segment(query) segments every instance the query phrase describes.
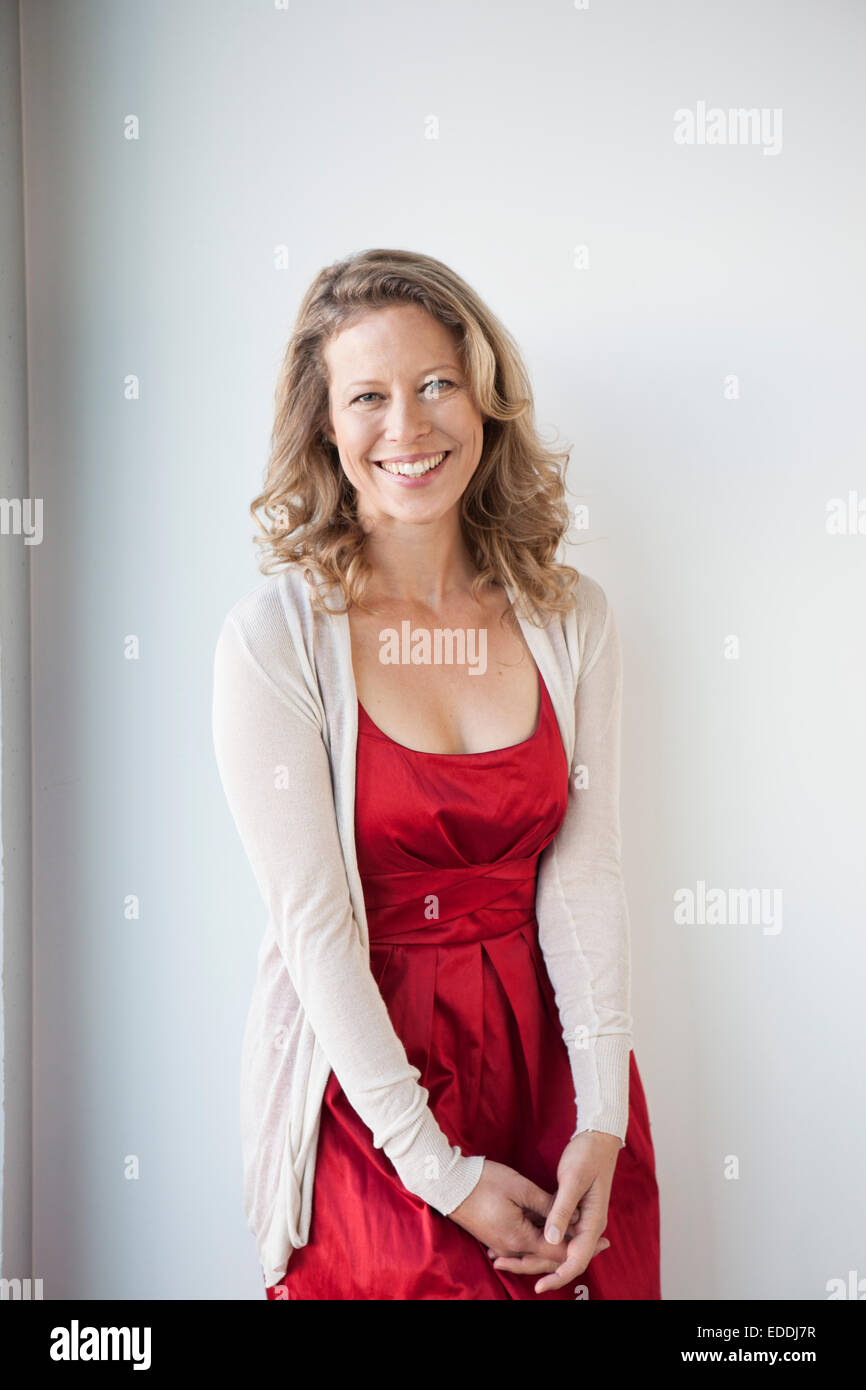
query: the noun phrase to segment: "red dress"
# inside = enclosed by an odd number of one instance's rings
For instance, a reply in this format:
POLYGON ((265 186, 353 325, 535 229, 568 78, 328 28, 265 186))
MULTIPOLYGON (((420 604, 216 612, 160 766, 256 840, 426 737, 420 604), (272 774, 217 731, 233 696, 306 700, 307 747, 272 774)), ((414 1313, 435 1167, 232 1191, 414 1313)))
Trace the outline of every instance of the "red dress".
MULTIPOLYGON (((472 754, 433 754, 407 749, 381 732, 359 702, 355 824, 357 850, 369 927, 371 967, 398 1035, 429 1094, 429 1105, 451 1144, 507 1165, 554 1194, 558 1161, 576 1126, 573 1082, 555 999, 538 940, 535 902, 537 859, 560 826, 567 802, 568 768, 550 695, 539 672, 540 716, 533 736, 508 748, 472 754)), ((632 1051, 628 1129, 614 1174, 605 1233, 612 1246, 591 1260, 583 1274, 563 1288, 535 1295, 536 1276, 498 1271, 478 1239, 404 1188, 392 1165, 348 1101, 333 1071, 323 1097, 308 1245, 292 1251, 285 1279, 265 1290, 268 1299, 351 1300, 660 1299, 658 1193, 646 1100, 632 1051)))

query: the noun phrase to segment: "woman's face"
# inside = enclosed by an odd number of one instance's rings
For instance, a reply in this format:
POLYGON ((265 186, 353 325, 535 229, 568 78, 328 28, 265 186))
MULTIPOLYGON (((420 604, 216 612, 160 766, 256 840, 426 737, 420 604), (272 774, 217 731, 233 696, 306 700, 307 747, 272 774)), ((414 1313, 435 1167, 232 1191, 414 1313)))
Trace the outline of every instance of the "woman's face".
POLYGON ((456 506, 479 462, 482 453, 484 419, 470 395, 453 334, 419 306, 402 304, 373 310, 331 339, 323 351, 329 374, 329 437, 337 446, 343 470, 357 492, 359 516, 373 522, 385 518, 412 523, 435 522, 456 506))

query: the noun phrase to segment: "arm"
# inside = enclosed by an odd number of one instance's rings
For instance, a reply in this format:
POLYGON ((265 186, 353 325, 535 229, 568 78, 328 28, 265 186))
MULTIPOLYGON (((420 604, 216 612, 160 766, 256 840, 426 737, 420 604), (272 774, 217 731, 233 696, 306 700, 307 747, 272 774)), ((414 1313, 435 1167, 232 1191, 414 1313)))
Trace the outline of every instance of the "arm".
POLYGON ((558 1007, 574 1082, 578 1121, 575 1134, 593 1130, 616 1136, 624 1144, 628 1120, 629 1056, 633 1042, 630 1009, 630 927, 622 872, 619 806, 621 695, 621 646, 613 611, 600 585, 590 580, 585 638, 575 698, 576 735, 566 814, 557 835, 545 851, 539 871, 540 902, 539 937, 558 1007))
POLYGON ((214 670, 213 738, 219 772, 232 815, 270 917, 287 971, 319 1043, 352 1106, 371 1129, 375 1146, 383 1148, 405 1186, 446 1216, 470 1193, 482 1173, 483 1156, 466 1157, 448 1142, 428 1105, 428 1096, 397 1035, 371 970, 353 911, 336 818, 330 763, 315 707, 300 679, 288 632, 279 659, 279 684, 253 656, 237 623, 229 613, 217 641, 214 670))

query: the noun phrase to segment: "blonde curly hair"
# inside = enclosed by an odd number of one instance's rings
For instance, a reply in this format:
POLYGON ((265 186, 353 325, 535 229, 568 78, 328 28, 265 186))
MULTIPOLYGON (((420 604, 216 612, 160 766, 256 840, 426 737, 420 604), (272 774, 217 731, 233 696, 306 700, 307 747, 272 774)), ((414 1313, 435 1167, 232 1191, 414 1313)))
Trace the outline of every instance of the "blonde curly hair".
POLYGON ((531 386, 516 343, 495 315, 455 272, 434 257, 404 250, 369 249, 321 269, 304 296, 281 367, 275 393, 276 412, 263 488, 249 509, 262 534, 254 542, 265 551, 258 564, 265 575, 288 564, 303 565, 316 607, 324 607, 317 584, 340 588, 345 605, 364 607, 363 598, 371 573, 356 507, 356 491, 342 468, 336 448, 324 436, 329 420, 329 379, 322 349, 335 335, 371 310, 404 303, 420 306, 453 332, 474 402, 486 420, 481 459, 459 502, 464 539, 477 572, 471 588, 475 597, 488 585, 508 583, 534 606, 541 621, 572 606, 579 573, 571 566, 554 559, 569 522, 564 477, 570 451, 548 448, 537 435, 531 386))

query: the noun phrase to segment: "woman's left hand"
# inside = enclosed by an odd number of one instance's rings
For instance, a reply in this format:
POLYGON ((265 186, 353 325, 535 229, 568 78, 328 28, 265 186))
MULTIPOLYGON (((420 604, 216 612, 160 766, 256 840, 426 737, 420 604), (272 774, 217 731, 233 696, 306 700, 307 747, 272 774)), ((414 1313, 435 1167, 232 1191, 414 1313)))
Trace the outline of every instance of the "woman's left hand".
POLYGON ((544 1274, 533 1290, 538 1293, 562 1287, 582 1273, 594 1255, 609 1247, 610 1242, 601 1236, 607 1223, 608 1204, 617 1159, 622 1146, 619 1137, 598 1131, 585 1131, 571 1139, 563 1152, 557 1170, 557 1190, 546 1218, 545 1233, 553 1245, 559 1244, 565 1235, 569 1237, 566 1258, 562 1263, 544 1260, 532 1255, 516 1257, 502 1256, 488 1248, 495 1268, 519 1274, 544 1274), (571 1224, 579 1206, 577 1225, 571 1224))

